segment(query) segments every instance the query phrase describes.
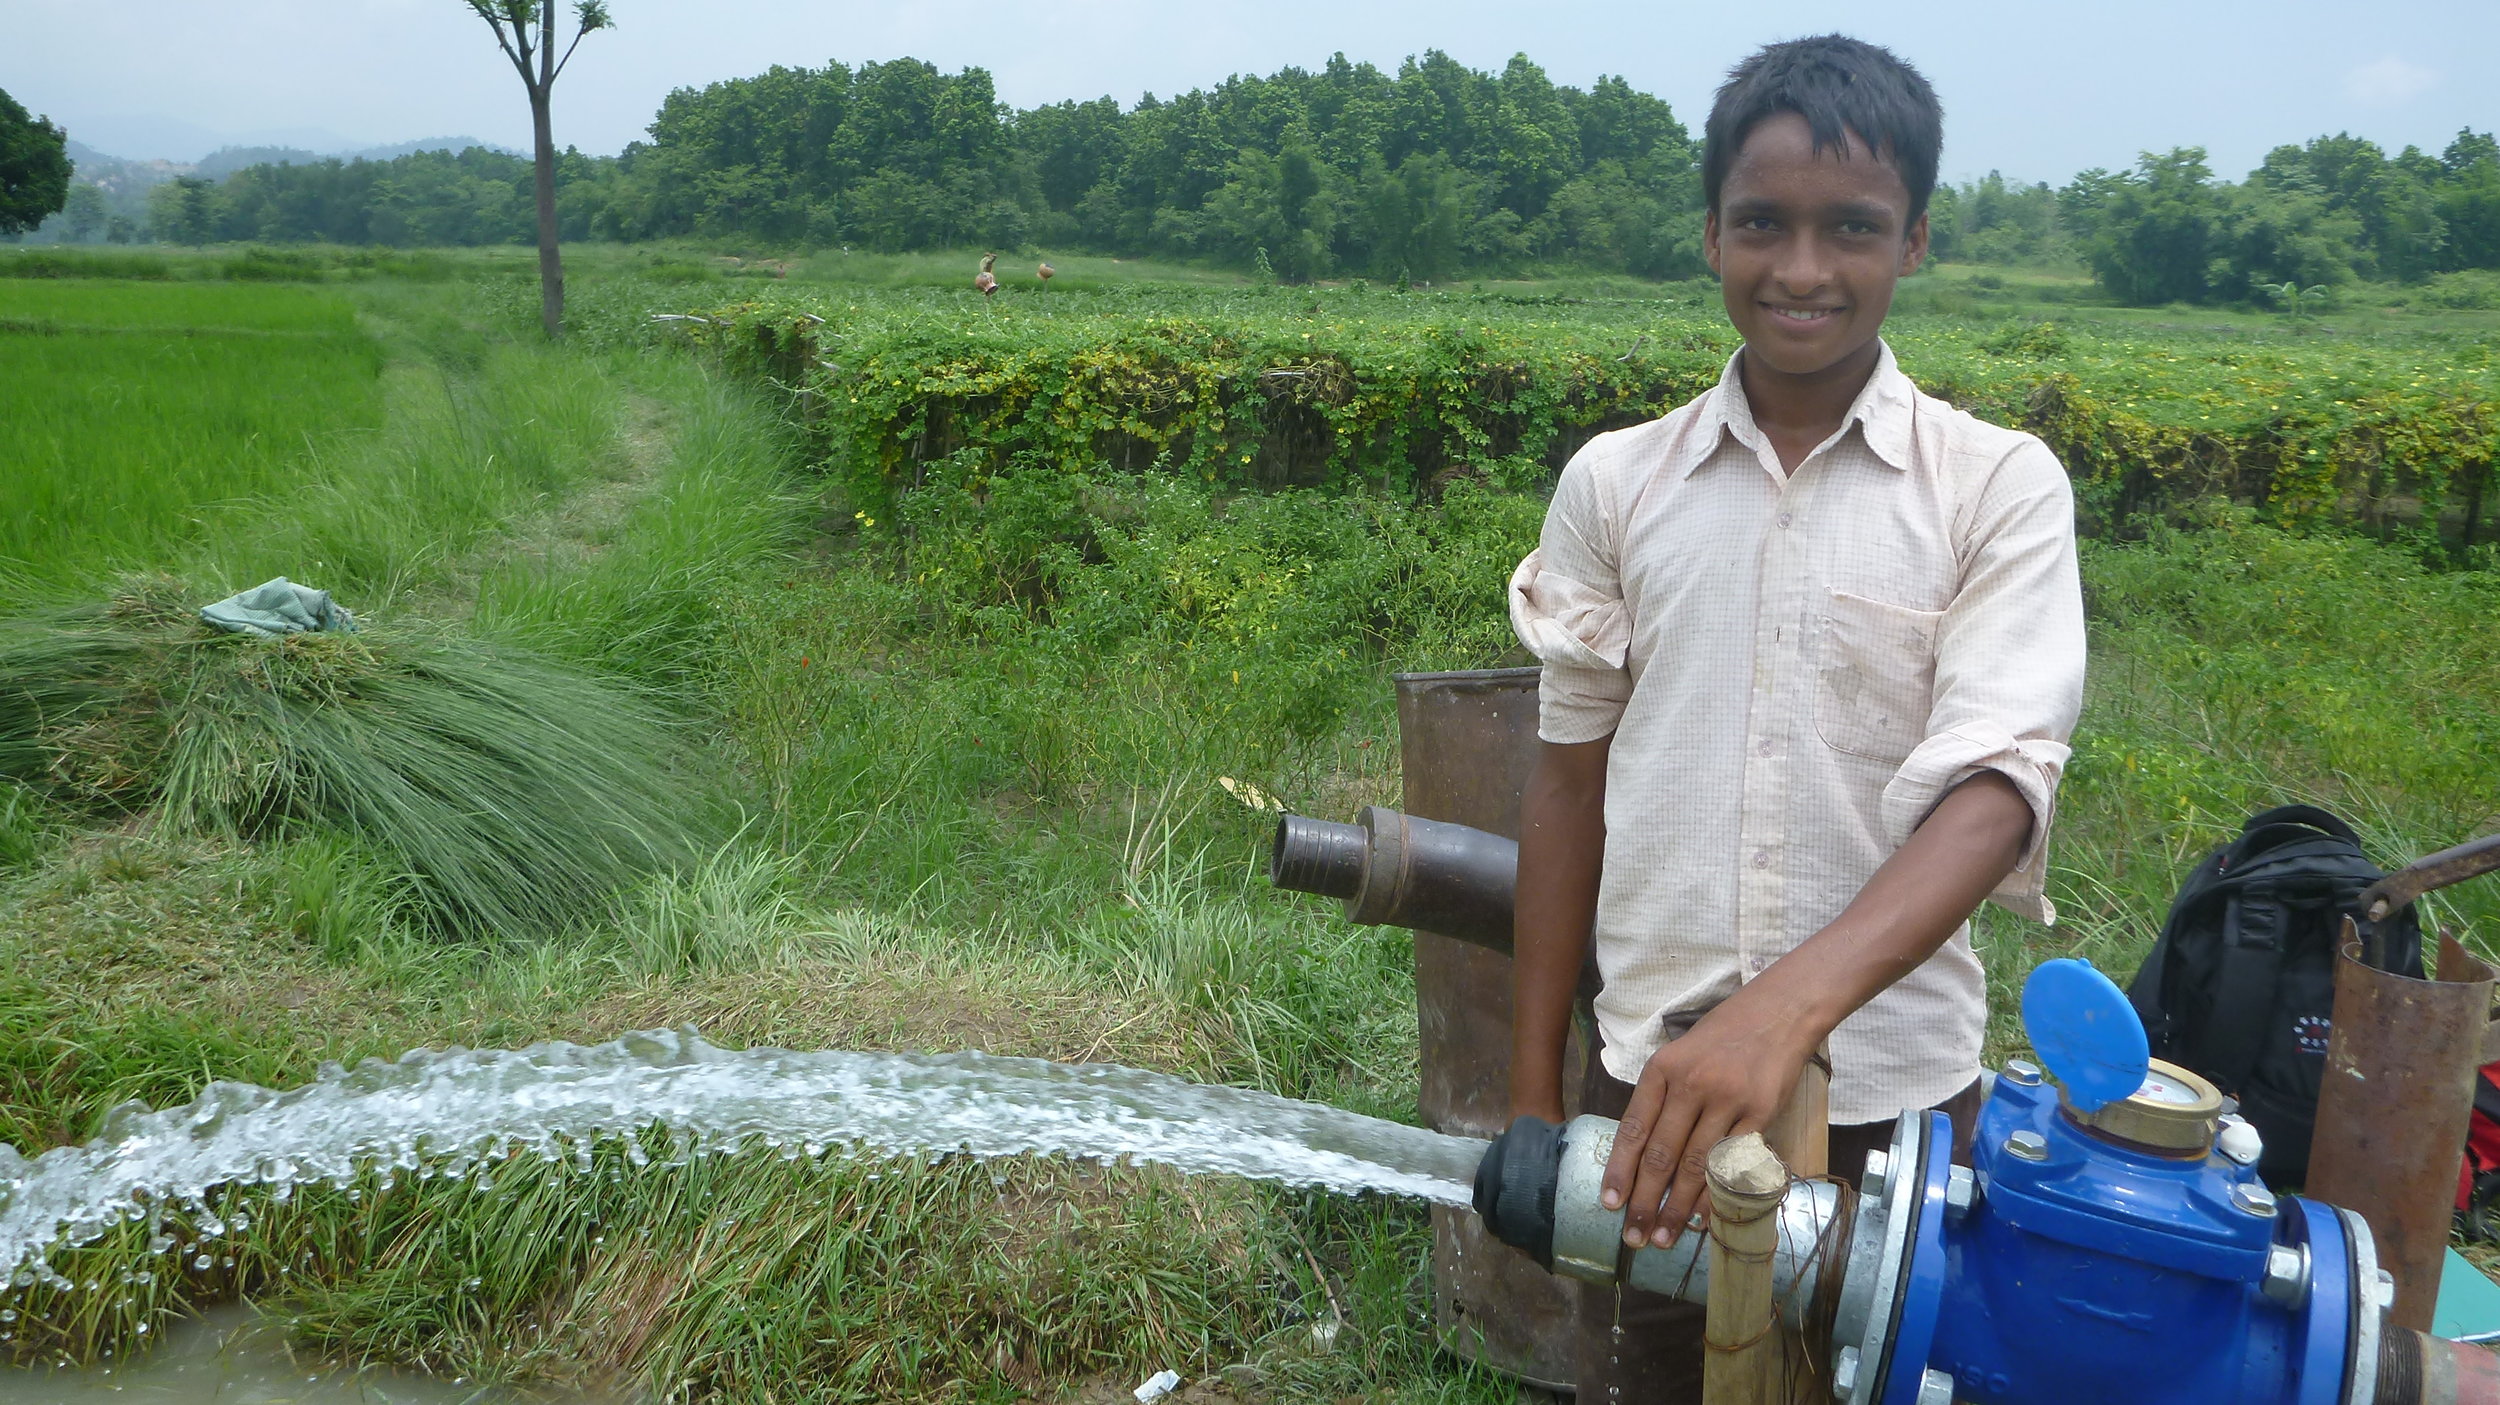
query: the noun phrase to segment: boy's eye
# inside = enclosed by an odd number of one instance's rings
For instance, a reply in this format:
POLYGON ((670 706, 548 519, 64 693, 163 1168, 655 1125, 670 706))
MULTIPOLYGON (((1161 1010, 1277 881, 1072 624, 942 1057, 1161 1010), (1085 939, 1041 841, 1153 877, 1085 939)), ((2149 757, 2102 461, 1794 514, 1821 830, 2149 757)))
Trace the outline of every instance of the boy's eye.
POLYGON ((1748 218, 1741 222, 1740 227, 1748 230, 1767 231, 1776 228, 1775 221, 1767 216, 1756 215, 1748 218))

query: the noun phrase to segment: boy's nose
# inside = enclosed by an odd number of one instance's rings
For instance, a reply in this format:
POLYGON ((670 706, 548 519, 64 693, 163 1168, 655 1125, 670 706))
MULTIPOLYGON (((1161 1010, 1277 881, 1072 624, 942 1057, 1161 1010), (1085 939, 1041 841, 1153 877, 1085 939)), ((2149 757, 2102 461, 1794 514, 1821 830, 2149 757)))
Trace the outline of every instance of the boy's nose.
POLYGON ((1787 297, 1812 297, 1833 279, 1833 266, 1804 240, 1799 240, 1794 250, 1773 271, 1773 278, 1780 286, 1780 295, 1787 297))
POLYGON ((1774 279, 1784 296, 1799 298, 1811 297, 1830 283, 1830 262, 1818 242, 1810 239, 1798 239, 1791 243, 1774 269, 1774 279))

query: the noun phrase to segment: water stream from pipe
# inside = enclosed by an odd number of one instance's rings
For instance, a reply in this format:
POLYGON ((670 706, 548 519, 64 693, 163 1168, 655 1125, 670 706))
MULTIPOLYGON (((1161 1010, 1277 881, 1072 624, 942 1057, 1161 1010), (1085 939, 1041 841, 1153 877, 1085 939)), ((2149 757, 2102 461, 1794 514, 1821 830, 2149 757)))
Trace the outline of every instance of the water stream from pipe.
POLYGON ((690 1030, 638 1032, 595 1047, 554 1041, 515 1051, 415 1051, 395 1061, 326 1067, 312 1083, 286 1092, 215 1082, 192 1104, 153 1111, 132 1103, 110 1112, 98 1138, 28 1158, 0 1145, 0 1274, 19 1284, 60 1281, 45 1258, 52 1249, 85 1243, 160 1206, 183 1206, 197 1234, 212 1239, 229 1230, 206 1205, 213 1188, 343 1182, 366 1170, 457 1174, 485 1157, 520 1151, 587 1164, 594 1143, 623 1137, 631 1160, 643 1153, 635 1134, 656 1124, 667 1129, 676 1155, 766 1146, 813 1156, 836 1150, 891 1155, 1051 1155, 1145 1163, 1351 1192, 1374 1191, 1463 1206, 1485 1144, 1316 1104, 1113 1065, 1072 1065, 971 1053, 929 1055, 718 1048, 690 1030))

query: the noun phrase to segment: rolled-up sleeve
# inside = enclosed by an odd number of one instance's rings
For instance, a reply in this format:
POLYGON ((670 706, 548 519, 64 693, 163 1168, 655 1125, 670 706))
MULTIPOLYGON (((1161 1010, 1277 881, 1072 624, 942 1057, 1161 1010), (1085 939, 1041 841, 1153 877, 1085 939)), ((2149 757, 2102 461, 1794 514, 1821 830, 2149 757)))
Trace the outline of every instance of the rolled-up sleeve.
POLYGON ((2057 793, 2082 700, 2086 648, 2070 482, 2053 453, 2028 437, 1994 469, 1957 531, 1965 564, 1961 587, 1938 627, 1933 701, 1925 738, 1904 761, 1883 792, 1882 815, 1893 844, 1903 843, 1952 788, 1986 770, 2004 775, 2032 808, 2033 824, 2018 865, 1990 897, 2002 907, 2051 924, 2056 915, 2044 892, 2047 847, 2057 793))
POLYGON ((1516 567, 1508 586, 1509 615, 1520 642, 1541 661, 1539 736, 1559 744, 1595 741, 1614 732, 1633 689, 1627 662, 1632 623, 1619 580, 1615 524, 1599 474, 1599 455, 1594 442, 1576 455, 1562 473, 1544 523, 1539 546, 1516 567))

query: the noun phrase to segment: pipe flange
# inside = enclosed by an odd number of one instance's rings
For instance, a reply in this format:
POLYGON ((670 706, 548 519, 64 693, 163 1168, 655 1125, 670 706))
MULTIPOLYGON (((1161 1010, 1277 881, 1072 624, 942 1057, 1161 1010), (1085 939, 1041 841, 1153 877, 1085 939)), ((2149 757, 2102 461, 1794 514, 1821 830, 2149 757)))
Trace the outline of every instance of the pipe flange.
MULTIPOLYGON (((1836 1351, 1846 1350, 1852 1378, 1861 1362, 1859 1345, 1868 1319, 1883 1246, 1890 1196, 1890 1158, 1888 1152, 1869 1152, 1841 1274, 1831 1334, 1836 1351)), ((1835 1364, 1835 1396, 1849 1400, 1854 1387, 1840 1378, 1835 1364)))
POLYGON ((1927 1401, 1927 1359, 1934 1344, 1950 1270, 1944 1242, 1951 1171, 1952 1123, 1946 1114, 1932 1111, 1916 1114, 1928 1125, 1919 1177, 1908 1182, 1904 1191, 1915 1196, 1915 1213, 1896 1291, 1880 1405, 1899 1405, 1927 1401))
POLYGON ((2303 1303, 2290 1310, 2299 1322, 2299 1345, 2294 1361, 2295 1392, 2285 1397, 2284 1405, 2340 1405, 2348 1399, 2355 1294, 2350 1279, 2350 1238, 2336 1208, 2306 1198, 2290 1197, 2284 1202, 2288 1212, 2278 1219, 2275 1250, 2294 1245, 2305 1255, 2308 1281, 2303 1303))
POLYGON ((1343 901, 1348 921, 1357 925, 1381 925, 1394 911, 1407 882, 1408 847, 1406 843, 1406 815, 1375 804, 1361 809, 1356 822, 1366 836, 1370 859, 1362 871, 1359 891, 1343 901))
POLYGON ((2376 1255, 2374 1237, 2368 1223, 2354 1211, 2333 1207, 2343 1229, 2350 1258, 2350 1290, 2349 1365, 2341 1405, 2373 1405, 2377 1391, 2376 1375, 2379 1361, 2379 1341, 2385 1313, 2392 1301, 2376 1255))
POLYGON ((1873 1405, 1882 1397, 1899 1310, 1906 1265, 1920 1211, 1930 1136, 1925 1115, 1905 1111, 1897 1120, 1881 1194, 1862 1201, 1834 1333, 1835 1343, 1855 1345, 1858 1360, 1845 1397, 1847 1405, 1873 1405))

